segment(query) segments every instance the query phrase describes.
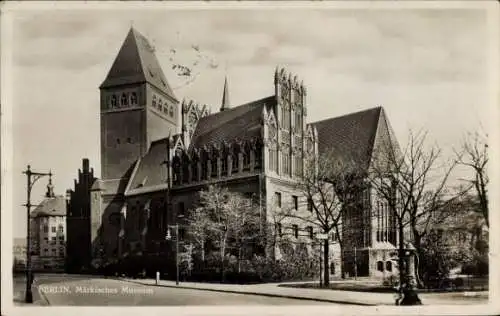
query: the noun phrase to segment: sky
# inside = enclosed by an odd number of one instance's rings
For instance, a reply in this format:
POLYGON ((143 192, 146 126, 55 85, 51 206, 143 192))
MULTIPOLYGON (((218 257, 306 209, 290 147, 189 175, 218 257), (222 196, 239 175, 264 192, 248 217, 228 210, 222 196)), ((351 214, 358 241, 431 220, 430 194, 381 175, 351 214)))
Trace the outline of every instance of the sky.
MULTIPOLYGON (((57 194, 62 194, 71 187, 84 158, 88 158, 96 174, 100 176, 100 157, 99 88, 131 26, 151 40, 165 73, 178 99, 192 99, 211 106, 213 112, 217 111, 221 104, 224 76, 228 76, 231 103, 235 105, 272 95, 274 91, 273 77, 276 66, 282 66, 299 77, 307 87, 308 122, 315 121, 377 106, 383 106, 400 143, 404 145, 410 129, 428 131, 429 143, 440 145, 445 159, 452 158, 453 148, 458 148, 465 134, 481 129, 487 132, 491 125, 489 79, 491 62, 486 9, 338 9, 315 6, 308 8, 205 10, 194 9, 74 10, 25 10, 14 13, 12 21, 12 96, 13 188, 14 236, 25 236, 25 212, 26 180, 22 172, 29 163, 35 171, 54 173, 53 183, 57 194), (171 58, 176 62, 192 65, 194 60, 200 60, 195 69, 196 77, 189 81, 173 72, 171 58), (203 58, 199 59, 193 45, 199 48, 203 58)), ((33 190, 33 203, 40 202, 46 189, 47 179, 40 179, 33 190)))

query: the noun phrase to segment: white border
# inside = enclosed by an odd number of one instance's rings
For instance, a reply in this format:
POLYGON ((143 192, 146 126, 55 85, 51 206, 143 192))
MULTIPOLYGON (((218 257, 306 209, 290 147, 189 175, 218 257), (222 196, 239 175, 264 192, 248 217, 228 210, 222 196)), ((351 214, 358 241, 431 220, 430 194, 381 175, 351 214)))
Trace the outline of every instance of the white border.
POLYGON ((500 310, 497 301, 500 278, 499 271, 498 248, 500 235, 498 234, 499 214, 496 209, 500 207, 499 194, 499 178, 492 176, 500 174, 500 152, 498 146, 500 137, 498 129, 500 116, 498 111, 499 99, 499 42, 498 3, 494 1, 413 1, 396 2, 392 1, 314 2, 263 2, 259 1, 243 2, 223 1, 213 2, 152 2, 146 1, 132 2, 80 2, 68 1, 54 2, 38 1, 2 2, 1 29, 1 102, 2 106, 1 129, 1 169, 2 175, 1 190, 2 198, 1 213, 2 267, 1 298, 2 314, 9 315, 21 314, 25 315, 56 314, 65 315, 69 313, 87 314, 104 313, 108 314, 133 315, 144 312, 153 315, 168 313, 179 315, 213 315, 268 314, 359 314, 409 315, 434 314, 449 315, 498 314, 500 310), (490 226, 490 304, 474 306, 429 306, 401 308, 389 306, 371 307, 322 306, 292 307, 249 307, 245 306, 229 307, 109 307, 104 310, 100 307, 80 307, 76 310, 72 307, 14 307, 12 300, 12 215, 9 211, 13 209, 12 192, 13 173, 11 168, 12 162, 12 82, 9 76, 11 67, 12 53, 9 45, 12 41, 12 18, 16 11, 31 10, 53 10, 58 9, 81 10, 138 10, 165 9, 186 10, 241 9, 264 10, 286 7, 300 10, 304 8, 333 9, 382 9, 455 8, 486 9, 488 13, 490 47, 488 47, 493 65, 490 78, 491 90, 491 119, 495 124, 489 124, 495 130, 490 130, 490 166, 491 170, 490 201, 491 205, 490 226))

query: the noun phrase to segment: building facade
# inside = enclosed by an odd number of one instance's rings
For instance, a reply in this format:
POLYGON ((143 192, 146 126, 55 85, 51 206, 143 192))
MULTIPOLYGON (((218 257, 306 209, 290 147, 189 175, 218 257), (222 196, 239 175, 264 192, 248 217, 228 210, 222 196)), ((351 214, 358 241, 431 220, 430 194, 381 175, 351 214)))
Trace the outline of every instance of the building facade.
POLYGON ((31 239, 32 265, 32 269, 46 271, 63 271, 65 267, 66 249, 66 201, 64 196, 55 196, 50 179, 45 199, 38 205, 30 215, 31 219, 30 232, 31 239))
MULTIPOLYGON (((95 179, 92 172, 85 180, 80 179, 82 194, 72 194, 70 210, 80 209, 87 236, 77 239, 85 244, 87 257, 74 260, 88 264, 93 259, 117 260, 127 256, 163 252, 167 226, 178 223, 185 229, 189 229, 179 216, 197 204, 197 193, 211 184, 221 184, 233 191, 242 193, 258 201, 260 216, 264 222, 273 222, 274 210, 291 206, 298 212, 310 212, 309 202, 296 187, 303 174, 306 158, 317 157, 323 153, 334 152, 341 159, 356 158, 360 168, 369 169, 378 145, 385 139, 395 140, 383 108, 379 107, 317 122, 308 122, 307 87, 295 76, 284 69, 276 69, 269 83, 274 84, 274 94, 236 107, 230 103, 228 82, 226 78, 220 111, 211 114, 210 107, 191 101, 179 101, 170 86, 147 39, 135 30, 131 28, 107 76, 100 87, 101 147, 101 178, 95 179)), ((387 254, 396 247, 394 222, 387 211, 387 206, 368 189, 362 198, 362 207, 351 212, 343 221, 342 237, 345 242, 343 263, 340 256, 337 236, 331 235, 331 274, 340 274, 340 265, 352 274, 380 277, 396 272, 387 254)), ((296 219, 288 219, 274 226, 294 244, 306 244, 309 250, 314 246, 317 229, 296 219)), ((279 249, 273 249, 267 254, 279 258, 279 249)), ((167 250, 165 256, 173 256, 167 250)))
POLYGON ((92 258, 90 210, 91 201, 90 200, 90 191, 92 186, 96 180, 88 159, 83 159, 82 164, 82 168, 78 170, 78 178, 74 180, 74 188, 71 190, 67 190, 66 194, 69 199, 65 207, 67 229, 69 233, 67 237, 67 249, 66 270, 69 272, 76 272, 81 271, 90 267, 92 262, 92 258))

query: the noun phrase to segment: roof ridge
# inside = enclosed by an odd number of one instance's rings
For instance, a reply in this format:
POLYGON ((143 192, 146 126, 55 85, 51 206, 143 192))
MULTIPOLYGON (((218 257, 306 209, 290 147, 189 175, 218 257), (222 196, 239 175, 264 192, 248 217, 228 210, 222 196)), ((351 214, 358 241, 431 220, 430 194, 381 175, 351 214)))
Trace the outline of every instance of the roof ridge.
POLYGON ((361 114, 361 113, 373 111, 379 109, 383 109, 383 106, 376 106, 378 107, 367 108, 369 109, 360 110, 356 112, 353 112, 338 116, 332 117, 317 121, 309 123, 310 124, 315 124, 320 123, 331 120, 336 119, 342 118, 355 115, 361 114))
POLYGON ((375 124, 374 125, 375 130, 371 135, 371 137, 369 143, 369 151, 368 153, 370 158, 368 163, 370 164, 370 163, 373 158, 373 154, 375 143, 375 141, 378 135, 379 131, 379 126, 381 118, 383 113, 383 108, 381 107, 377 107, 381 109, 380 110, 377 116, 377 119, 375 124))

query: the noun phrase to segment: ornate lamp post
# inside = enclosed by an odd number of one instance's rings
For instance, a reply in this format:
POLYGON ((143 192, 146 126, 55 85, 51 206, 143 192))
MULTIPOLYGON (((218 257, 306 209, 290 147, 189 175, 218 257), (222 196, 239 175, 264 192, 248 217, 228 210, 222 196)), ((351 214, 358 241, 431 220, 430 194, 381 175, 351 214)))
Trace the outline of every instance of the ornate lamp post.
POLYGON ((31 171, 30 165, 28 165, 26 170, 22 172, 27 175, 27 201, 25 205, 27 210, 27 251, 26 274, 26 284, 25 303, 33 303, 32 288, 31 288, 33 280, 31 268, 31 246, 30 226, 31 220, 30 216, 31 208, 31 193, 33 185, 41 178, 48 175, 51 180, 52 174, 49 170, 49 173, 43 173, 35 172, 31 171))

